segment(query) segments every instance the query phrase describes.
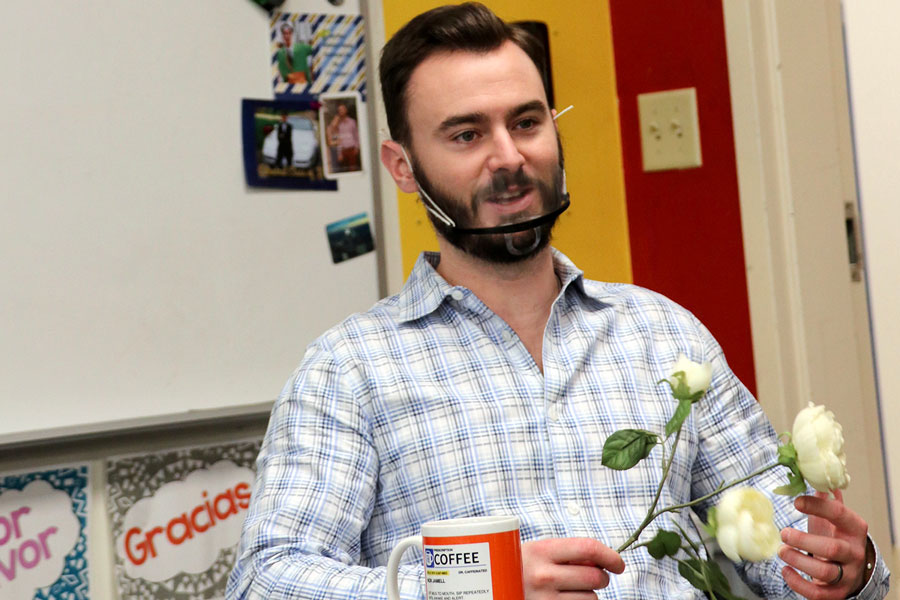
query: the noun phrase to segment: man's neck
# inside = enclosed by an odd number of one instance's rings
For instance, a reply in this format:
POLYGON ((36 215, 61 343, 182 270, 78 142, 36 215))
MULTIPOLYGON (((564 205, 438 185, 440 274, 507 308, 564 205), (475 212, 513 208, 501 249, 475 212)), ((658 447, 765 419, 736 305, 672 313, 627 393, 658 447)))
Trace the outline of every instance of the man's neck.
POLYGON ((555 273, 550 246, 546 247, 536 255, 519 263, 505 264, 492 263, 473 257, 440 239, 441 258, 437 271, 450 285, 461 285, 471 290, 477 297, 521 335, 520 329, 534 330, 539 327, 541 331, 546 324, 552 304, 559 292, 559 281, 555 273))

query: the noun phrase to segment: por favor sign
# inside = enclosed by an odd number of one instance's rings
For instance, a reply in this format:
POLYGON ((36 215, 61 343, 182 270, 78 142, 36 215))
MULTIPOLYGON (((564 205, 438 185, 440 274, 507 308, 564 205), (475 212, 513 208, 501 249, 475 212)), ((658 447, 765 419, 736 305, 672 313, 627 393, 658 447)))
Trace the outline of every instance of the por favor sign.
POLYGON ((249 503, 255 476, 251 467, 258 451, 258 443, 252 443, 242 452, 236 452, 232 445, 200 448, 112 461, 108 467, 108 491, 110 495, 119 589, 122 598, 147 598, 217 597, 219 588, 223 593, 227 573, 233 565, 233 555, 249 503))
POLYGON ((35 598, 87 598, 86 560, 84 554, 86 544, 82 525, 86 510, 86 498, 87 466, 0 477, 0 598, 30 599, 35 598), (76 489, 81 496, 75 501, 70 490, 61 489, 67 481, 70 485, 77 479, 76 489), (70 474, 60 477, 61 471, 70 474), (79 516, 79 506, 83 511, 79 516))

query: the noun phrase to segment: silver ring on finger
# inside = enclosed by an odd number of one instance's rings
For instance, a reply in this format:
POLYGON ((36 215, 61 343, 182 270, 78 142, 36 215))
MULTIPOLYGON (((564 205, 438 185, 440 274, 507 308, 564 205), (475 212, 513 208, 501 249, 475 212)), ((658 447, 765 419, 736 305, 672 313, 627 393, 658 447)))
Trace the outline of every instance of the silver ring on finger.
POLYGON ((833 580, 829 581, 827 585, 832 586, 836 585, 840 583, 843 577, 843 568, 841 563, 836 562, 832 563, 838 567, 838 573, 833 580))

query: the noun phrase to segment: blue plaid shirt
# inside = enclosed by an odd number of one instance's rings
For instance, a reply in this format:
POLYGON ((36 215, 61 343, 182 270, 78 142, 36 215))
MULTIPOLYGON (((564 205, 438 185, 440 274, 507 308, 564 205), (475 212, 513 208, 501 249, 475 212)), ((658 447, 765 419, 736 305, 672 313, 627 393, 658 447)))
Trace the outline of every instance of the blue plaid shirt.
MULTIPOLYGON (((720 482, 732 480, 775 461, 777 441, 771 425, 752 396, 729 369, 716 341, 692 314, 662 296, 633 285, 591 282, 563 254, 554 251, 554 266, 563 287, 553 305, 543 340, 543 374, 515 332, 465 287, 449 285, 435 270, 439 255, 423 253, 401 292, 342 322, 313 343, 276 404, 258 461, 258 478, 228 589, 229 599, 385 599, 385 564, 394 545, 432 519, 508 513, 520 517, 522 541, 556 537, 592 537, 615 549, 643 519, 660 479, 661 450, 628 471, 615 471, 600 465, 604 440, 619 428, 639 428, 661 433, 676 406, 667 386, 659 384, 681 351, 693 360, 713 362, 712 387, 687 420, 659 506, 670 506, 712 492, 720 482)), ((598 594, 602 598, 702 598, 678 573, 674 559, 654 560, 642 548, 623 554, 627 569, 598 594)), ((793 597, 780 575, 780 559, 737 566, 744 579, 764 597, 793 597)), ((399 573, 403 598, 424 598, 422 559, 409 552, 399 573)), ((774 496, 777 527, 806 525, 787 497, 774 496)), ((694 530, 686 511, 657 519, 640 538, 650 540, 657 528, 694 530)), ((887 592, 887 572, 880 558, 875 574, 861 597, 881 598, 887 592)), ((766 492, 787 481, 782 469, 771 470, 750 483, 766 492)))

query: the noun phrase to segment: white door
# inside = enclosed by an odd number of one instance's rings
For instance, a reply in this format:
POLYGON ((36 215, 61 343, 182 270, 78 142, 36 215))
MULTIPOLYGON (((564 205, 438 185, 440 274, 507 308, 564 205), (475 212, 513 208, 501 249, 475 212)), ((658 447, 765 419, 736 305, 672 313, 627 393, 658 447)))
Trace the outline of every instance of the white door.
POLYGON ((875 389, 864 276, 859 263, 855 272, 849 264, 848 226, 856 237, 857 203, 844 63, 839 0, 816 2, 782 2, 774 0, 724 0, 729 66, 754 349, 760 401, 780 432, 789 429, 795 413, 811 401, 828 406, 843 425, 852 482, 844 501, 868 520, 871 534, 891 565, 891 539, 880 422, 875 389))

